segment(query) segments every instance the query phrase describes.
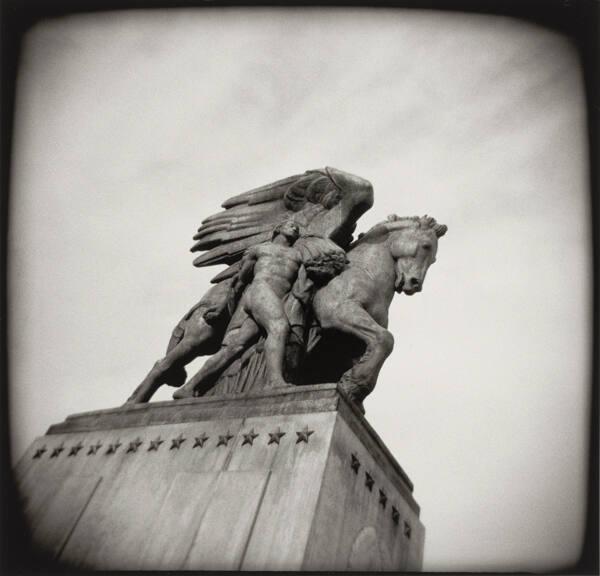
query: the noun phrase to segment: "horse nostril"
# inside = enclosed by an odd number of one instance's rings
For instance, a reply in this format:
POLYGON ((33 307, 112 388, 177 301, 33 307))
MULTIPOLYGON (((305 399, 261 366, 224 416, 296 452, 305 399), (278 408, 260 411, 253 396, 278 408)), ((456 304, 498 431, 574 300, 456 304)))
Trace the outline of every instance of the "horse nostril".
POLYGON ((413 287, 418 287, 420 283, 418 279, 414 277, 410 278, 410 285, 413 287))

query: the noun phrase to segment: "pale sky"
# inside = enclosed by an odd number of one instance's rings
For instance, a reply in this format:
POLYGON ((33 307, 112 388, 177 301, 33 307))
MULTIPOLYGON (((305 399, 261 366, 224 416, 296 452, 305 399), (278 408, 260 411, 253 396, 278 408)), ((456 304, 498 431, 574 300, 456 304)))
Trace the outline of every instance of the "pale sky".
MULTIPOLYGON (((204 293, 217 269, 195 269, 189 251, 196 228, 227 197, 308 169, 333 166, 369 179, 375 188, 375 205, 359 222, 362 232, 392 212, 402 215, 430 214, 449 227, 421 294, 396 296, 389 319, 397 344, 366 404, 367 418, 412 479, 426 529, 425 570, 550 570, 575 561, 583 542, 591 337, 591 249, 588 204, 586 118, 581 72, 575 47, 559 33, 509 18, 406 10, 207 9, 93 14, 41 22, 27 35, 20 71, 10 214, 9 306, 12 445, 17 459, 35 437, 71 413, 120 406, 166 347, 173 325, 204 293)), ((169 399, 173 389, 164 389, 156 399, 169 399)))

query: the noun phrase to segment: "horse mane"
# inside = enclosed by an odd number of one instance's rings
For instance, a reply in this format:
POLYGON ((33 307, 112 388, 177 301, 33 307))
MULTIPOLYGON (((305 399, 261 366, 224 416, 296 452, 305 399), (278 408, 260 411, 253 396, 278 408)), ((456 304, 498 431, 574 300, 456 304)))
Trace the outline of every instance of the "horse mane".
POLYGON ((371 240, 384 234, 403 228, 410 226, 415 226, 421 228, 433 230, 438 238, 444 235, 447 231, 447 225, 439 224, 434 218, 427 215, 421 216, 409 216, 401 217, 395 214, 390 214, 385 221, 379 223, 370 228, 366 233, 360 234, 357 240, 352 244, 351 248, 365 241, 371 240))

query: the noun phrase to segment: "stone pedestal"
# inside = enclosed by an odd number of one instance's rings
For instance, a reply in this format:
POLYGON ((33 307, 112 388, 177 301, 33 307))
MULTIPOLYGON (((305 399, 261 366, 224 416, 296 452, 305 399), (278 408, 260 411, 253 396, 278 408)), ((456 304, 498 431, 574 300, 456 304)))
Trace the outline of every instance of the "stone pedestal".
POLYGON ((35 440, 17 466, 16 475, 35 544, 67 567, 106 569, 337 570, 420 570, 425 536, 411 482, 366 420, 334 384, 277 389, 268 393, 156 403, 77 414, 50 428, 46 435, 35 440))

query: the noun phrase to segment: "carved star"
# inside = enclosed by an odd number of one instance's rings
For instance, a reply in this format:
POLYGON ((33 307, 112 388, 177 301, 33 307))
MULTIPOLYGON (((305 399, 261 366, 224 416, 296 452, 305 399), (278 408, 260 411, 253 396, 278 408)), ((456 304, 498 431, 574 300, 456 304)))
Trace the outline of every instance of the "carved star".
POLYGON ((365 474, 365 485, 369 490, 371 492, 374 484, 374 480, 371 475, 367 472, 365 474))
POLYGON ((379 492, 379 504, 381 504, 382 508, 386 508, 387 501, 388 499, 384 491, 380 489, 379 492))
POLYGON ((180 447, 186 439, 183 435, 184 434, 180 433, 179 436, 171 440, 171 443, 170 450, 177 449, 178 451, 180 447))
POLYGON ((33 456, 34 459, 39 459, 47 450, 46 446, 44 445, 42 446, 36 450, 33 456))
POLYGON ((97 453, 102 446, 102 445, 99 441, 94 445, 90 445, 87 455, 93 455, 97 453))
POLYGON ((399 522, 400 514, 399 516, 399 512, 393 505, 392 508, 392 518, 393 522, 397 525, 399 522))
POLYGON ((157 451, 160 446, 164 441, 159 436, 155 439, 150 441, 150 445, 148 449, 148 451, 157 451))
POLYGON ((129 443, 126 453, 131 453, 131 452, 135 453, 139 447, 143 443, 139 437, 133 441, 129 443))
POLYGON ((275 432, 268 432, 269 436, 268 445, 272 444, 274 443, 279 445, 280 444, 280 440, 285 434, 285 432, 281 431, 280 427, 279 426, 275 432))
POLYGON ((411 526, 405 520, 404 525, 404 535, 408 538, 410 539, 411 535, 411 526))
POLYGON ((304 426, 306 427, 301 431, 296 431, 297 437, 296 444, 302 442, 308 443, 309 439, 309 436, 313 434, 315 432, 311 430, 309 430, 308 426, 304 426))
POLYGON ((199 447, 202 448, 209 438, 209 436, 207 436, 204 432, 199 436, 195 437, 194 442, 193 448, 199 447))
POLYGON ((82 443, 80 442, 79 441, 76 445, 72 446, 68 454, 69 458, 71 456, 76 456, 78 453, 83 447, 82 443))
POLYGON ((109 444, 109 446, 106 452, 106 454, 114 454, 122 444, 121 444, 119 440, 118 439, 115 443, 109 444))
POLYGON ((233 434, 232 436, 230 432, 229 429, 225 435, 220 435, 218 440, 217 445, 218 446, 222 445, 227 446, 229 441, 233 438, 233 434))
POLYGON ((64 443, 61 443, 58 447, 54 448, 50 456, 50 458, 54 458, 60 455, 60 454, 64 449, 64 443))
POLYGON ((351 454, 351 467, 355 474, 359 474, 358 473, 360 467, 360 463, 358 459, 355 454, 351 454))
POLYGON ((256 433, 255 432, 253 428, 247 434, 243 434, 244 439, 242 443, 242 446, 248 444, 252 446, 253 444, 254 439, 258 437, 260 435, 256 433))

